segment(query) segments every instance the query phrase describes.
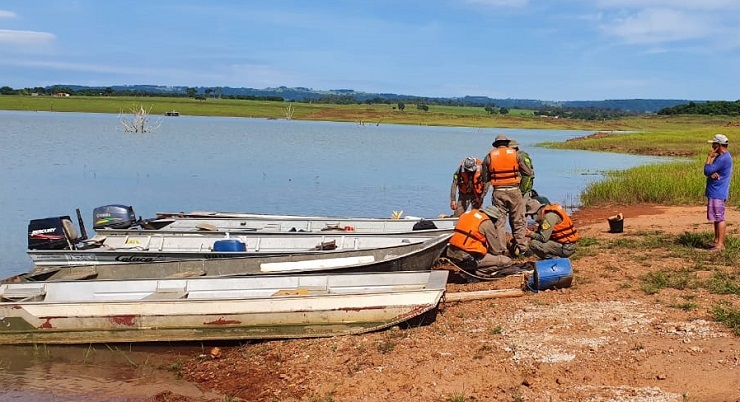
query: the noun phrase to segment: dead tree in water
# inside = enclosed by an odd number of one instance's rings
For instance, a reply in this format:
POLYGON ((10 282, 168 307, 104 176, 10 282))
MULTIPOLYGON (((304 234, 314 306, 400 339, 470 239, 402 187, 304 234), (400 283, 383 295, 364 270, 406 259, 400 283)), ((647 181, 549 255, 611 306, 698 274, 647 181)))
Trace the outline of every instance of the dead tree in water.
POLYGON ((124 131, 127 132, 142 133, 154 131, 161 125, 162 121, 161 119, 150 124, 150 116, 151 107, 147 110, 142 107, 144 106, 138 106, 138 111, 136 107, 130 108, 130 116, 121 112, 119 115, 119 120, 124 131))
POLYGON ((292 103, 289 103, 285 110, 284 109, 285 115, 287 120, 292 120, 293 116, 294 110, 292 103))

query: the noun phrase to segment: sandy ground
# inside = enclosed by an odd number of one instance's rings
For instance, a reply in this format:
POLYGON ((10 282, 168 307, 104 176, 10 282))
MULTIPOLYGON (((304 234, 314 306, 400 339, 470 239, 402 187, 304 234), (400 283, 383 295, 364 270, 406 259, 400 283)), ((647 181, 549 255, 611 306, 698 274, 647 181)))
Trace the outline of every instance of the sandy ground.
MULTIPOLYGON (((668 257, 659 244, 652 249, 604 248, 593 254, 572 259, 574 283, 570 288, 526 294, 521 297, 443 303, 433 324, 408 328, 397 328, 370 334, 323 339, 262 342, 221 348, 219 358, 194 357, 184 363, 181 373, 187 381, 232 400, 263 401, 734 401, 740 401, 740 339, 726 327, 713 321, 708 310, 722 300, 740 308, 738 296, 714 295, 703 289, 664 289, 650 296, 640 289, 640 275, 660 269, 671 270, 688 269, 699 278, 710 275, 711 266, 676 257, 668 257), (675 306, 690 301, 697 307, 685 310, 675 306)), ((602 242, 634 239, 653 233, 711 232, 703 207, 675 207, 643 206, 590 208, 574 215, 581 235, 602 242), (608 233, 607 217, 622 211, 625 217, 623 234, 608 233)), ((452 274, 447 293, 519 287, 523 280, 519 275, 494 282, 466 283, 452 274)), ((739 210, 728 211, 728 232, 738 237, 739 210)), ((173 391, 153 398, 162 401, 186 400, 173 391)), ((738 267, 723 267, 737 272, 738 267)))

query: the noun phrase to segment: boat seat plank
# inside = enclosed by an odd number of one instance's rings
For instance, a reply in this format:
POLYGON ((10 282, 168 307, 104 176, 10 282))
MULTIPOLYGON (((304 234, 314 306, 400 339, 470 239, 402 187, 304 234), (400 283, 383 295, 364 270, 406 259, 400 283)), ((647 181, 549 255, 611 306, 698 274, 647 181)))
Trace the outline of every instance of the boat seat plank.
POLYGON ((4 301, 8 302, 21 302, 37 300, 41 300, 46 294, 46 289, 42 286, 40 287, 27 287, 11 288, 7 289, 0 294, 0 298, 4 301))
POLYGON ((161 290, 158 290, 143 298, 142 300, 171 300, 182 299, 187 298, 188 292, 181 290, 169 290, 165 291, 161 290))
POLYGON ((315 270, 329 268, 337 268, 341 267, 374 262, 376 258, 372 255, 367 256, 347 257, 338 258, 322 259, 288 262, 266 263, 260 264, 260 271, 265 272, 288 272, 298 270, 304 271, 307 270, 315 270))
POLYGON ((284 296, 303 296, 321 294, 330 294, 325 287, 301 287, 303 288, 289 289, 285 289, 279 290, 272 294, 271 297, 284 296))

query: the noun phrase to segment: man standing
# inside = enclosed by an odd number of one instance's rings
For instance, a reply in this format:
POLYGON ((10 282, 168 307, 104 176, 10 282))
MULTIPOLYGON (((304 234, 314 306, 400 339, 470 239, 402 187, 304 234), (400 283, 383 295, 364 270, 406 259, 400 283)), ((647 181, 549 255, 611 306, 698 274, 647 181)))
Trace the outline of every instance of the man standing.
MULTIPOLYGON (((525 206, 521 192, 519 187, 522 175, 534 176, 532 169, 524 163, 520 154, 514 149, 509 147, 510 139, 504 135, 498 135, 492 144, 493 148, 486 156, 482 163, 483 179, 488 182, 493 189, 492 194, 492 204, 502 212, 502 216, 508 216, 508 220, 516 246, 517 252, 514 254, 520 254, 524 252, 526 247, 526 229, 525 206)), ((506 249, 506 218, 495 221, 501 248, 506 249)))
POLYGON ((469 155, 460 164, 454 174, 450 194, 450 207, 454 212, 453 216, 458 217, 470 208, 474 209, 481 209, 484 197, 488 190, 488 183, 482 180, 481 160, 469 155))
POLYGON ((557 204, 550 204, 549 200, 544 197, 538 196, 532 198, 527 205, 527 214, 532 216, 538 226, 535 232, 527 230, 527 235, 530 239, 529 248, 535 255, 541 259, 560 258, 567 258, 575 253, 579 236, 571 219, 561 205, 557 204))
POLYGON ((500 271, 512 265, 512 260, 503 254, 505 250, 500 246, 494 222, 502 219, 499 209, 493 206, 488 206, 480 210, 473 209, 461 215, 456 225, 447 250, 447 256, 467 270, 472 271, 477 275, 484 276, 494 276, 500 271))
POLYGON ((704 174, 707 178, 706 183, 705 195, 708 199, 707 210, 707 219, 714 224, 714 241, 710 250, 715 252, 724 250, 724 244, 726 227, 725 218, 725 203, 729 196, 729 189, 732 171, 732 158, 728 150, 729 140, 724 134, 716 134, 713 139, 708 141, 711 145, 712 149, 708 154, 704 168, 704 174))

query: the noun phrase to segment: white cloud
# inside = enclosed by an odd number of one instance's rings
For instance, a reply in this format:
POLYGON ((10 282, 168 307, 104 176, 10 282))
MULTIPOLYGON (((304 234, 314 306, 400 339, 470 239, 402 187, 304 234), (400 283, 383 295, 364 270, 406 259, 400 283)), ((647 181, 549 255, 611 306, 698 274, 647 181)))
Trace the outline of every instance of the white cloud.
POLYGON ((713 31, 711 22, 705 18, 685 12, 668 9, 646 9, 628 17, 614 20, 607 25, 602 25, 601 29, 607 33, 621 38, 628 43, 637 43, 642 44, 657 43, 702 38, 706 37, 713 31))
POLYGON ((0 10, 0 18, 16 18, 17 16, 14 12, 5 10, 0 10))
POLYGON ((46 32, 26 31, 12 30, 0 29, 0 45, 4 44, 22 46, 28 46, 48 44, 56 39, 55 35, 46 32))

